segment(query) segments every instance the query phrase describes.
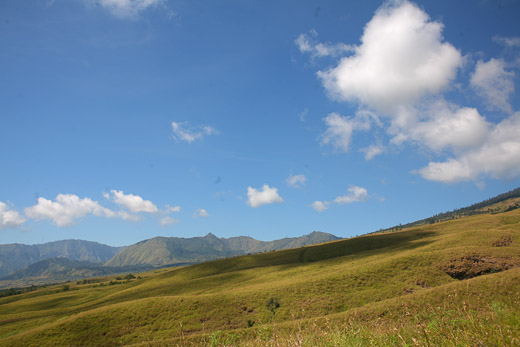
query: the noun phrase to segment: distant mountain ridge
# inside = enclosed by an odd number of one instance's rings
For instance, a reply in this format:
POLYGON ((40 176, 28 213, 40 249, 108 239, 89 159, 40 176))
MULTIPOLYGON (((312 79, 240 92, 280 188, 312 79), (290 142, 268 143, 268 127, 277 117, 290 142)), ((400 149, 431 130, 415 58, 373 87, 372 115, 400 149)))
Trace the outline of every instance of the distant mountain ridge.
POLYGON ((299 237, 281 239, 268 242, 260 241, 250 237, 243 236, 227 238, 219 238, 210 233, 203 237, 184 238, 172 237, 157 237, 143 241, 127 247, 117 254, 104 265, 109 266, 142 265, 162 266, 179 263, 194 263, 221 258, 246 254, 300 247, 318 243, 328 242, 341 239, 331 234, 315 231, 309 234, 299 237))
POLYGON ((0 277, 3 277, 11 273, 24 268, 41 260, 60 257, 72 260, 94 262, 92 263, 106 262, 121 250, 124 247, 113 247, 95 242, 80 240, 64 240, 33 245, 15 244, 8 244, 0 245, 0 277))
POLYGON ((172 237, 157 237, 139 242, 127 247, 113 247, 95 242, 79 240, 64 240, 35 245, 13 244, 0 245, 0 279, 7 280, 37 279, 39 283, 90 277, 129 271, 137 271, 141 268, 147 268, 178 264, 189 264, 244 254, 298 247, 340 239, 333 235, 320 232, 314 232, 301 237, 287 238, 268 242, 260 241, 250 237, 219 238, 210 233, 203 237, 184 238, 172 237))

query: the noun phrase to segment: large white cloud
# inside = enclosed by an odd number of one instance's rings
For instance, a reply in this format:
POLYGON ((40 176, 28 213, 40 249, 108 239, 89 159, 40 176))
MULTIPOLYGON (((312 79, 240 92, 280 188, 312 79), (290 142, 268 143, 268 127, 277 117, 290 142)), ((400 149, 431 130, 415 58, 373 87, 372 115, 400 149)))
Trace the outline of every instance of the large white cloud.
POLYGON ((278 193, 278 189, 274 187, 270 187, 265 183, 260 191, 254 188, 249 186, 247 193, 248 199, 246 203, 251 207, 256 208, 262 205, 276 203, 283 203, 284 201, 278 193))
POLYGON ((208 126, 193 126, 188 122, 177 122, 173 121, 171 125, 172 125, 173 135, 176 140, 185 141, 183 142, 191 143, 208 135, 218 134, 218 131, 212 127, 208 126))
MULTIPOLYGON (((513 115, 497 124, 491 122, 474 107, 462 107, 445 100, 444 91, 448 90, 463 62, 463 58, 457 49, 442 38, 443 24, 429 19, 428 15, 416 5, 406 0, 395 0, 384 3, 365 27, 360 44, 355 49, 354 53, 339 60, 337 65, 318 74, 330 96, 340 101, 355 102, 360 110, 368 110, 377 114, 363 122, 366 130, 373 124, 386 128, 392 144, 414 143, 448 159, 433 161, 421 170, 414 171, 429 180, 450 183, 464 181, 479 181, 484 175, 504 179, 520 177, 520 167, 518 115, 513 115)), ((471 90, 476 92, 486 103, 489 109, 513 112, 509 100, 514 92, 514 73, 506 68, 515 66, 499 59, 478 62, 470 80, 471 90)), ((359 116, 346 117, 333 113, 325 118, 327 127, 322 137, 322 143, 332 144, 336 149, 346 152, 350 149, 353 132, 361 129, 355 126, 359 116)), ((367 160, 383 152, 385 147, 381 145, 372 145, 361 150, 367 160)), ((297 43, 301 51, 311 53, 315 45, 303 35, 297 43)), ((495 37, 495 41, 510 47, 518 47, 518 38, 495 37)))
POLYGON ((105 195, 105 197, 111 198, 115 203, 125 208, 129 211, 133 213, 145 212, 150 213, 155 213, 159 211, 159 210, 155 204, 148 200, 144 200, 141 196, 130 194, 126 194, 122 191, 115 190, 111 190, 111 195, 105 195))
POLYGON ((476 66, 475 70, 471 77, 470 82, 473 87, 482 98, 486 101, 486 105, 491 109, 498 109, 507 112, 511 112, 512 110, 509 100, 515 89, 514 82, 515 73, 512 71, 506 71, 504 61, 499 59, 491 59, 487 62, 479 61, 476 66))
POLYGON ((5 203, 0 201, 0 231, 4 228, 11 227, 16 227, 21 225, 26 221, 16 210, 12 209, 5 203))
POLYGON ((94 201, 89 198, 80 198, 76 195, 72 194, 58 194, 54 202, 39 196, 37 200, 37 204, 31 207, 25 208, 25 214, 30 218, 39 220, 44 219, 51 219, 58 227, 67 226, 73 224, 76 219, 84 217, 89 214, 106 217, 115 217, 116 213, 102 206, 96 201, 94 201))
POLYGON ((451 44, 443 42, 442 33, 443 25, 438 22, 430 21, 428 15, 414 4, 407 1, 392 1, 382 6, 366 26, 361 41, 361 45, 357 46, 352 56, 342 58, 337 66, 325 71, 319 71, 318 75, 322 80, 325 87, 334 98, 345 101, 356 101, 386 114, 392 114, 401 106, 411 104, 426 94, 437 93, 447 86, 455 76, 458 68, 462 62, 461 54, 451 44))

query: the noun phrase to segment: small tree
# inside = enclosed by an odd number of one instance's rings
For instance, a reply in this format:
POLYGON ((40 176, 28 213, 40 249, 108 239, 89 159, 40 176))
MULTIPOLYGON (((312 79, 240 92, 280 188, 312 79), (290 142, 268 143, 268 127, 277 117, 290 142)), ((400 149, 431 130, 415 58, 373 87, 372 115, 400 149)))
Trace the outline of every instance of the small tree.
POLYGON ((267 308, 271 313, 271 323, 275 315, 276 311, 280 306, 280 303, 278 298, 272 297, 266 302, 266 306, 267 308))
POLYGON ((137 278, 133 275, 133 274, 129 274, 125 276, 124 279, 129 280, 137 278))

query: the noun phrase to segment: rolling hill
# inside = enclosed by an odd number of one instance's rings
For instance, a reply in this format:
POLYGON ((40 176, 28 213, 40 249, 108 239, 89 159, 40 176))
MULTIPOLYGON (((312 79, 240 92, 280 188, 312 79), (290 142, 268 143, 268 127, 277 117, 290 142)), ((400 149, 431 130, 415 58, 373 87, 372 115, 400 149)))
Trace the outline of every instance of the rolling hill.
POLYGON ((123 282, 109 276, 94 283, 79 284, 71 283, 66 289, 61 286, 42 288, 29 293, 0 298, 0 346, 113 345, 159 346, 316 346, 327 345, 386 346, 391 345, 414 346, 511 346, 520 344, 520 209, 505 208, 501 213, 486 213, 404 229, 398 232, 380 233, 304 247, 217 260, 176 269, 159 269, 141 274, 141 278, 123 282))

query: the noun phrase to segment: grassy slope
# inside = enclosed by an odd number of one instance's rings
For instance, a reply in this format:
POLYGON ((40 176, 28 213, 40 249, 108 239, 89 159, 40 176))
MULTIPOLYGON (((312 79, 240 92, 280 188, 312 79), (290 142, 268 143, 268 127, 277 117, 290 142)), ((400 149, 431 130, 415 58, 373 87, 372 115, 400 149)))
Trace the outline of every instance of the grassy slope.
POLYGON ((520 209, 504 213, 480 215, 386 234, 376 234, 314 246, 209 262, 174 270, 166 269, 144 274, 142 279, 118 285, 104 286, 71 284, 70 291, 60 291, 60 287, 51 287, 25 294, 0 299, 0 345, 70 345, 159 344, 224 344, 265 345, 412 344, 453 345, 453 341, 462 345, 483 343, 505 345, 520 344, 520 267, 520 209), (466 269, 467 273, 492 272, 505 268, 510 270, 460 281, 448 276, 445 269, 466 269), (279 298, 281 305, 273 317, 264 304, 271 297, 279 298), (492 247, 493 243, 504 238, 513 240, 506 247, 492 247))

